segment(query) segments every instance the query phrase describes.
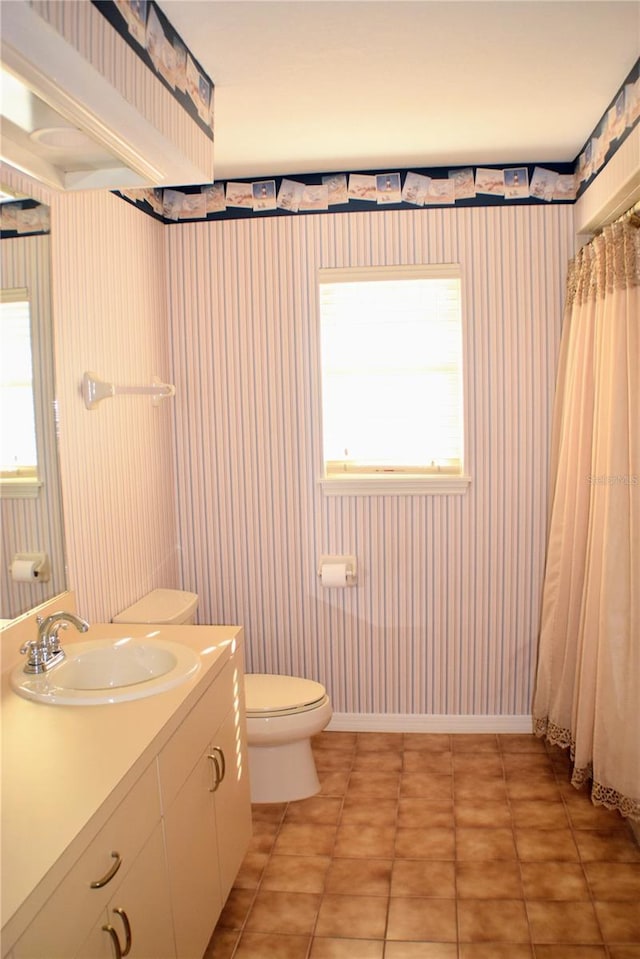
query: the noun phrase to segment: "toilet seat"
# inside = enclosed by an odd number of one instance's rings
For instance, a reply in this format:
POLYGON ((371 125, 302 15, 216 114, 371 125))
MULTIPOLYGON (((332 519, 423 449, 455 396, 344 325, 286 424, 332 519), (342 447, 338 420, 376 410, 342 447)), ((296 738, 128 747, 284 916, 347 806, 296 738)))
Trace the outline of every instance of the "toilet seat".
POLYGON ((245 682, 246 711, 248 717, 261 718, 289 715, 309 711, 323 704, 327 697, 326 689, 320 683, 299 677, 267 674, 246 674, 244 678, 245 682))

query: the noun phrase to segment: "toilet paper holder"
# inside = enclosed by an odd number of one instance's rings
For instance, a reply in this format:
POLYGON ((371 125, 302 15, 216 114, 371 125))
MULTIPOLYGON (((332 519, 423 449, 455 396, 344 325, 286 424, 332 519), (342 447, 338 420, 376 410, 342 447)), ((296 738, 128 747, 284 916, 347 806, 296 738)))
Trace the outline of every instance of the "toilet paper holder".
POLYGON ((357 582, 357 560, 355 555, 321 555, 317 572, 321 580, 323 576, 323 567, 328 566, 339 566, 344 565, 346 569, 346 577, 345 586, 355 586, 357 582))
POLYGON ((43 583, 49 581, 51 572, 49 558, 47 554, 42 552, 36 552, 26 553, 15 553, 9 568, 12 580, 16 582, 22 582, 43 583))

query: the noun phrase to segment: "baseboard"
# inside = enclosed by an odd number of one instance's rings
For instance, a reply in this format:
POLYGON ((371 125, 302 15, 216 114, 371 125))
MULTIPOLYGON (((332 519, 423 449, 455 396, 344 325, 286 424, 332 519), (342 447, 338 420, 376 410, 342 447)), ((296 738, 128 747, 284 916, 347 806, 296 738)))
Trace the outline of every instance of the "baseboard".
POLYGON ((332 731, 373 732, 476 733, 532 733, 533 729, 532 717, 528 715, 462 715, 351 713, 334 713, 327 730, 332 731))

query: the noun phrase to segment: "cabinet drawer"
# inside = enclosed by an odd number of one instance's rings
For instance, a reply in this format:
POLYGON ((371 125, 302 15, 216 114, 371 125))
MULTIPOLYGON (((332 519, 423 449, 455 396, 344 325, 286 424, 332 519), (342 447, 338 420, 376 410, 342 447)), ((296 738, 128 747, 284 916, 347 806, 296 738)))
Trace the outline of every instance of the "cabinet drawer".
POLYGON ((159 795, 155 764, 152 763, 126 796, 107 822, 80 857, 14 947, 14 959, 66 959, 75 954, 111 897, 116 886, 126 874, 160 818, 159 795), (118 852, 122 864, 111 881, 98 889, 92 889, 90 883, 103 878, 118 861, 112 857, 112 852, 118 852))
POLYGON ((160 789, 164 814, 168 810, 180 789, 192 770, 239 694, 234 688, 234 676, 237 684, 238 669, 235 655, 225 666, 187 716, 180 727, 158 755, 160 789))

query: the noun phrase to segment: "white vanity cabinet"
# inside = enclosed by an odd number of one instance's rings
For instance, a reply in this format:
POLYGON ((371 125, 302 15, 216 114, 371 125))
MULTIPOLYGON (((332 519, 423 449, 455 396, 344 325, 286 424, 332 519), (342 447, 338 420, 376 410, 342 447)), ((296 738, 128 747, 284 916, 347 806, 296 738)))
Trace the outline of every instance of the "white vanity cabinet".
MULTIPOLYGON (((179 719, 174 701, 151 697, 146 701, 151 712, 108 710, 82 713, 78 736, 87 737, 85 763, 99 751, 104 767, 121 756, 126 735, 137 744, 130 751, 134 763, 122 768, 109 799, 109 815, 104 805, 91 809, 91 822, 100 824, 83 843, 86 827, 79 824, 74 841, 43 877, 50 892, 45 900, 37 887, 24 902, 22 911, 31 913, 18 935, 3 939, 2 959, 167 959, 201 959, 246 852, 251 832, 251 811, 245 734, 243 653, 239 627, 230 634, 221 627, 199 627, 203 652, 211 657, 189 700, 179 703, 179 719), (212 679, 209 670, 218 662, 212 679), (153 734, 141 733, 145 725, 153 734)), ((71 781, 81 788, 83 767, 69 763, 67 785, 60 779, 60 806, 71 781)), ((29 716, 40 720, 42 713, 29 710, 29 716)))
MULTIPOLYGON (((100 928, 108 923, 111 908, 124 908, 131 924, 132 940, 136 946, 129 955, 157 959, 175 956, 175 952, 156 953, 145 948, 145 921, 138 904, 141 897, 160 918, 165 917, 171 945, 172 941, 167 875, 165 862, 158 857, 150 868, 152 840, 162 840, 156 768, 154 761, 148 767, 60 884, 14 947, 14 959, 109 959, 117 956, 111 937, 100 928), (84 945, 94 925, 99 932, 88 946, 84 945), (133 892, 138 902, 131 901, 133 892)), ((112 923, 118 929, 121 943, 125 942, 122 920, 112 923)))
POLYGON ((175 959, 176 955, 174 942, 168 881, 161 824, 158 823, 134 865, 114 893, 106 909, 73 959, 119 959, 120 955, 133 959, 175 959))
POLYGON ((160 782, 177 954, 180 959, 196 959, 203 954, 246 851, 251 831, 251 820, 244 722, 242 666, 238 654, 226 665, 217 681, 201 699, 158 757, 160 782))

